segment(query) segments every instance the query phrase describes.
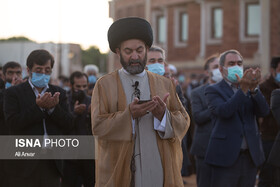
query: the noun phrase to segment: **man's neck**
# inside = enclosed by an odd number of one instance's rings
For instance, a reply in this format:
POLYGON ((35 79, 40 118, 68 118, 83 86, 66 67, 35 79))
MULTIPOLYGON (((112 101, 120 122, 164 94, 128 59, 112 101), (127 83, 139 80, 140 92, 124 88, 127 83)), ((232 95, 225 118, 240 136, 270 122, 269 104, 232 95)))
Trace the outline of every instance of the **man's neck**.
POLYGON ((34 86, 38 92, 39 93, 41 93, 42 92, 44 88, 41 88, 34 86))
POLYGON ((143 77, 145 74, 145 70, 138 74, 131 74, 128 72, 123 68, 122 67, 123 72, 128 75, 140 77, 143 77))
POLYGON ((211 79, 209 79, 208 83, 211 85, 217 83, 211 79))

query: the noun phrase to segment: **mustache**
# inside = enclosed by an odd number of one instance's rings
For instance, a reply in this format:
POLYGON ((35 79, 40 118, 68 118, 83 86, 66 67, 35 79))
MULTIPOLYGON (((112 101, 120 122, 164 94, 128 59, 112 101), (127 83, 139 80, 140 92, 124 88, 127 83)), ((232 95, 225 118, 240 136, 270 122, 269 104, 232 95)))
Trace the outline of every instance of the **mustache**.
POLYGON ((141 64, 141 60, 139 59, 135 60, 129 60, 129 64, 130 66, 133 62, 135 64, 136 63, 141 64))

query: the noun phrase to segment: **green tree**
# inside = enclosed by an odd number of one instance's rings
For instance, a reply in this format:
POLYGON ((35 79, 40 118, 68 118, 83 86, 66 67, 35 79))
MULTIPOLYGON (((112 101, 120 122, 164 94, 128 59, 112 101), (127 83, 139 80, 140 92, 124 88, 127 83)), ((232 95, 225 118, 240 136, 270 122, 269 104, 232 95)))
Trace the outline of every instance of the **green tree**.
POLYGON ((94 64, 99 67, 100 72, 106 72, 106 64, 108 57, 108 53, 103 54, 103 53, 100 52, 99 48, 98 48, 95 46, 90 46, 88 49, 84 50, 82 50, 82 65, 84 66, 90 64, 94 64))
POLYGON ((6 39, 0 39, 0 41, 28 41, 33 42, 33 41, 26 37, 22 36, 13 36, 15 37, 11 37, 6 39))

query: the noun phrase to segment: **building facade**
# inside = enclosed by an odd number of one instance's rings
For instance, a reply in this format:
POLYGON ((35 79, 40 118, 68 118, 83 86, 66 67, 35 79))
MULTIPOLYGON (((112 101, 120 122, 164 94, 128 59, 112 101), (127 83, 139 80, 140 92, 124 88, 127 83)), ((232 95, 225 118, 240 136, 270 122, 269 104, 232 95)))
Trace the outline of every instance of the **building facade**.
MULTIPOLYGON (((154 45, 162 46, 167 52, 167 62, 174 65, 180 70, 186 72, 201 72, 205 58, 215 53, 220 53, 226 50, 233 49, 240 51, 243 56, 246 65, 260 66, 263 74, 269 73, 269 64, 272 56, 280 56, 280 15, 277 10, 280 6, 280 0, 113 0, 109 2, 110 12, 110 17, 116 20, 123 17, 134 16, 145 18, 151 23, 154 33, 154 45)), ((109 60, 109 72, 119 67, 116 56, 111 53, 109 60)))
POLYGON ((39 43, 33 42, 21 41, 13 42, 10 41, 6 42, 0 42, 0 65, 4 65, 7 61, 15 61, 20 63, 23 69, 24 76, 27 75, 26 68, 26 61, 29 54, 34 50, 39 49, 43 49, 47 50, 54 56, 55 62, 52 74, 52 78, 57 78, 59 75, 70 76, 71 73, 75 71, 82 71, 81 49, 80 45, 76 44, 66 44, 44 43, 39 43))

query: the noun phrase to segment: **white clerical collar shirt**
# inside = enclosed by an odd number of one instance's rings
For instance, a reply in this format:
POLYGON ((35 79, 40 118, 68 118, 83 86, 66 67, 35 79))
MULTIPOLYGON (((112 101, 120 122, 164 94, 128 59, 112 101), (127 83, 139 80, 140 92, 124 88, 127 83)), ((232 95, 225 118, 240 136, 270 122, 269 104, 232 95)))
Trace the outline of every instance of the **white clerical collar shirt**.
MULTIPOLYGON (((166 107, 165 113, 162 119, 162 121, 158 120, 155 116, 154 119, 154 129, 161 132, 165 132, 166 121, 167 115, 167 109, 166 107)), ((146 71, 144 69, 144 71, 138 74, 134 74, 134 76, 143 77, 146 75, 146 71)), ((131 116, 132 122, 133 134, 135 134, 135 119, 132 118, 132 116, 131 116)), ((130 75, 132 75, 128 72, 127 72, 123 67, 122 70, 125 74, 130 75)))

